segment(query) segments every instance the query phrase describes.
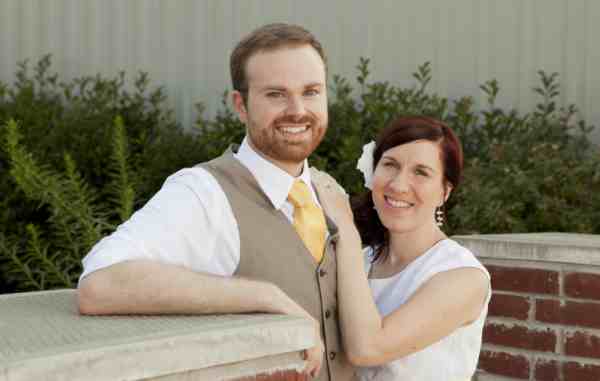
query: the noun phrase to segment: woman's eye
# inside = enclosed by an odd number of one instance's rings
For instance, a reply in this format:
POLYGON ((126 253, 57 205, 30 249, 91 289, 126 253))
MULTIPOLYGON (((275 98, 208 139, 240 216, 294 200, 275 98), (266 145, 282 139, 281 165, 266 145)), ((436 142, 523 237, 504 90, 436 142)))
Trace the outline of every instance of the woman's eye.
POLYGON ((267 97, 272 98, 279 98, 283 97, 283 93, 279 92, 269 92, 268 94, 267 92, 267 97))
POLYGON ((424 176, 427 177, 428 175, 429 174, 425 171, 420 169, 417 169, 416 172, 416 174, 420 176, 424 176))

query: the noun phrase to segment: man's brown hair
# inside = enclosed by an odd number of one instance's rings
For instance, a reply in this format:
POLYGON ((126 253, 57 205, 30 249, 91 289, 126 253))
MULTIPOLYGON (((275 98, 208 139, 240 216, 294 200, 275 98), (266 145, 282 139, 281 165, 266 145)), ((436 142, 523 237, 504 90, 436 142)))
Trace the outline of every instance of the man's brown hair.
POLYGON ((246 74, 246 65, 248 60, 253 54, 263 51, 270 51, 285 47, 295 47, 305 45, 309 45, 313 47, 322 59, 326 68, 326 58, 321 44, 312 33, 300 26, 296 25, 281 23, 274 23, 265 25, 253 31, 239 42, 231 53, 230 60, 230 71, 233 88, 241 93, 245 101, 247 97, 248 85, 246 74))

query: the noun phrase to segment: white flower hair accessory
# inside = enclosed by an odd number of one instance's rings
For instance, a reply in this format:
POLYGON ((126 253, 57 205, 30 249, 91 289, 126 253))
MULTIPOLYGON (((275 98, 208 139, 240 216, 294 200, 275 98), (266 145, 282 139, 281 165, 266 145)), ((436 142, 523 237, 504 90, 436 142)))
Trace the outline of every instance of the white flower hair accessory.
POLYGON ((373 175, 373 165, 374 157, 373 159, 374 152, 376 145, 375 141, 371 141, 363 146, 362 150, 362 154, 357 163, 357 167, 356 168, 362 172, 365 180, 365 185, 368 189, 372 189, 373 175))

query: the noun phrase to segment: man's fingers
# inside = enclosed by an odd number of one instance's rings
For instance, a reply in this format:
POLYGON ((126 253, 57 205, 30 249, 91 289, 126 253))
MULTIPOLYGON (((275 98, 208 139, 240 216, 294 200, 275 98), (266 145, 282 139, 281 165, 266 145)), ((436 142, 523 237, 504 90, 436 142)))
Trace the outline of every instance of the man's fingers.
POLYGON ((315 361, 314 360, 309 354, 308 350, 304 350, 301 355, 302 359, 307 362, 303 370, 303 373, 310 375, 314 370, 315 365, 315 361))
POLYGON ((318 374, 318 365, 313 362, 309 362, 306 366, 303 371, 303 373, 308 375, 312 377, 315 377, 316 374, 318 374))
POLYGON ((320 372, 321 366, 319 365, 314 368, 310 374, 311 377, 316 378, 320 372))
POLYGON ((303 373, 311 377, 312 378, 316 377, 319 373, 322 365, 320 358, 322 356, 322 352, 314 349, 305 350, 307 363, 303 369, 303 373))

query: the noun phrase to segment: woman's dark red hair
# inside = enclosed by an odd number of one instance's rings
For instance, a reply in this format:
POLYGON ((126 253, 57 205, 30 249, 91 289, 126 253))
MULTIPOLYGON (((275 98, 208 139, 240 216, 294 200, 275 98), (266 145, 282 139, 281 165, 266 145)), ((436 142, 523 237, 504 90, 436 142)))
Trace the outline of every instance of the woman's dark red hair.
MULTIPOLYGON (((443 167, 445 184, 450 185, 454 191, 461 181, 463 165, 463 154, 461 144, 454 132, 443 122, 429 117, 417 116, 419 117, 401 117, 394 120, 385 127, 379 134, 376 140, 376 146, 374 151, 373 172, 384 152, 397 146, 419 140, 426 140, 438 143, 440 148, 440 155, 443 167)), ((374 208, 371 191, 355 197, 352 202, 355 223, 360 233, 363 244, 374 247, 375 256, 374 261, 387 254, 385 248, 388 242, 388 235, 387 230, 380 220, 374 208)))

